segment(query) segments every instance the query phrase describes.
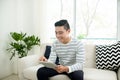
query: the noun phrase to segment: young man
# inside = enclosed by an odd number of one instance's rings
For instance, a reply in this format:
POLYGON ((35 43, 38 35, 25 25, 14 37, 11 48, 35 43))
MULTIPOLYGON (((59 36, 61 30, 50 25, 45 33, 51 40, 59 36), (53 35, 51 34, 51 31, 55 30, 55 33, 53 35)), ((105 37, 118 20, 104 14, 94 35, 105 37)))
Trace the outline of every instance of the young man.
POLYGON ((72 80, 84 80, 83 77, 83 72, 82 68, 83 70, 84 56, 85 51, 84 53, 84 51, 83 44, 79 41, 75 39, 73 39, 70 35, 70 28, 69 24, 67 20, 61 20, 55 23, 55 32, 57 40, 57 41, 54 42, 52 46, 50 56, 48 60, 44 57, 41 57, 40 60, 43 61, 50 61, 55 62, 57 56, 58 58, 59 56, 59 62, 60 66, 59 64, 55 69, 44 67, 40 68, 37 72, 37 76, 38 80, 49 80, 49 77, 51 77, 55 75, 61 74, 65 74, 66 75, 72 80))

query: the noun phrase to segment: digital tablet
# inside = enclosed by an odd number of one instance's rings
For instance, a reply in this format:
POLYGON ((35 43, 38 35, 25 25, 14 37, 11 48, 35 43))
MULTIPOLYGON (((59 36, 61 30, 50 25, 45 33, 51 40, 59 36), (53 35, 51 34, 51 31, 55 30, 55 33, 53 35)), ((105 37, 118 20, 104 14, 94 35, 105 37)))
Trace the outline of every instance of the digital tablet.
POLYGON ((52 68, 54 69, 57 65, 54 63, 50 62, 40 61, 39 63, 44 65, 45 67, 52 68))

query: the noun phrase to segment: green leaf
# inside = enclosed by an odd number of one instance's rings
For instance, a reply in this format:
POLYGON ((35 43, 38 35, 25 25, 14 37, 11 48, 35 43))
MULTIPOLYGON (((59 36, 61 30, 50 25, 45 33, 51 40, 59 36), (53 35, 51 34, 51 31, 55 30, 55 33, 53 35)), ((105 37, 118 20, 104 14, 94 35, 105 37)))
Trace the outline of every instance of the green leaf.
POLYGON ((13 40, 9 43, 10 47, 11 48, 5 49, 11 53, 10 61, 15 55, 18 55, 19 58, 21 58, 25 56, 27 56, 28 52, 34 47, 32 46, 39 45, 40 45, 40 40, 37 36, 36 38, 35 35, 29 36, 25 33, 20 32, 22 33, 13 32, 10 32, 10 34, 13 40))
POLYGON ((22 40, 26 35, 26 33, 22 34, 24 33, 20 32, 22 33, 12 32, 10 34, 13 39, 17 41, 22 40))

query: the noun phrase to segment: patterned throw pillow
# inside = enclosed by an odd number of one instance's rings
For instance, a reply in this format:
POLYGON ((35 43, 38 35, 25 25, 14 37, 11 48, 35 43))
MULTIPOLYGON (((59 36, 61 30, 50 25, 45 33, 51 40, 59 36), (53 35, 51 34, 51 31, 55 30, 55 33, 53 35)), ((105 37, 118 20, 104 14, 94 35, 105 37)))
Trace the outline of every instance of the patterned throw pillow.
POLYGON ((117 43, 109 45, 96 45, 96 65, 98 69, 102 69, 115 70, 119 68, 120 66, 120 42, 117 42, 117 43))

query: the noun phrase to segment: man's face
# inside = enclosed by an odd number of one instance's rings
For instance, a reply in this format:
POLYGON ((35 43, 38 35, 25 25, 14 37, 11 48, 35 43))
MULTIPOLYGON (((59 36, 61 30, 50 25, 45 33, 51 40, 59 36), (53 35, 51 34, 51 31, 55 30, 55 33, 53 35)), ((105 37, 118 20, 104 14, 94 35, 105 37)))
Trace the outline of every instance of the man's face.
POLYGON ((60 42, 65 43, 66 41, 67 39, 68 41, 70 30, 71 29, 66 30, 65 31, 64 26, 57 26, 56 28, 55 26, 55 31, 56 37, 60 42))

